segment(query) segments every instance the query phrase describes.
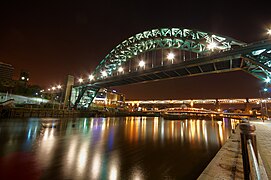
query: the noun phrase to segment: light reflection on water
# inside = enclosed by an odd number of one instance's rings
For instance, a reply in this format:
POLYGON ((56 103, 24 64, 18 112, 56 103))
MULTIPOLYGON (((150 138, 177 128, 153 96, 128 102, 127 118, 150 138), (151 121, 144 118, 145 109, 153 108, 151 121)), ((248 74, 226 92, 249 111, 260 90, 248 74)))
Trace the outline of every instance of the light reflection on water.
POLYGON ((171 178, 176 179, 196 179, 229 136, 232 128, 235 128, 237 121, 230 119, 223 119, 223 121, 187 120, 170 121, 155 117, 126 117, 124 118, 90 118, 68 119, 34 119, 36 118, 4 121, 0 121, 0 170, 0 179, 9 177, 12 170, 6 168, 17 167, 32 166, 36 171, 30 172, 29 177, 34 177, 40 179, 146 179, 150 178, 155 179, 171 178), (18 159, 18 153, 22 161, 9 161, 14 158, 18 159), (29 163, 26 154, 30 154, 32 159, 29 163))

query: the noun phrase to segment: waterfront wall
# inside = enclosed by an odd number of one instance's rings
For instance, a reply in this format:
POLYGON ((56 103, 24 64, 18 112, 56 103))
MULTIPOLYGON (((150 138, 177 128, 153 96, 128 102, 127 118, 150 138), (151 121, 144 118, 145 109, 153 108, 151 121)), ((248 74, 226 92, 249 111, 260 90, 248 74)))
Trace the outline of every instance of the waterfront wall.
POLYGON ((38 104, 47 103, 50 101, 47 99, 45 99, 37 97, 29 97, 18 95, 3 93, 0 92, 0 102, 2 102, 6 101, 10 99, 14 99, 16 105, 17 104, 21 104, 25 105, 30 104, 38 104))
POLYGON ((0 118, 4 119, 5 118, 23 118, 38 117, 42 118, 43 117, 91 117, 100 117, 121 116, 160 116, 160 114, 153 113, 139 112, 118 111, 113 111, 93 110, 70 110, 64 109, 66 110, 58 109, 52 109, 32 108, 3 108, 5 109, 0 109, 0 118))
POLYGON ((93 112, 87 111, 66 110, 53 109, 49 109, 27 108, 10 108, 8 109, 3 109, 0 111, 1 113, 1 118, 20 118, 39 117, 90 117, 95 115, 93 112))

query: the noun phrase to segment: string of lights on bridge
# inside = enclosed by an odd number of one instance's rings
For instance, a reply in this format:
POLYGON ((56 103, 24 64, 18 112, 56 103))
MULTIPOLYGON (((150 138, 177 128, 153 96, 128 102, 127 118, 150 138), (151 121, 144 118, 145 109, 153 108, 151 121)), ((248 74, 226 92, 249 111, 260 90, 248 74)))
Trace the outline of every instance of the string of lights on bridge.
MULTIPOLYGON (((171 61, 171 64, 175 63, 174 62, 175 54, 173 52, 169 52, 167 55, 167 60, 171 61)), ((139 61, 138 66, 140 68, 145 69, 146 62, 143 59, 139 61)), ((124 68, 121 66, 120 66, 117 71, 118 71, 118 74, 120 74, 124 73, 124 68)), ((107 72, 105 70, 101 72, 101 76, 105 78, 106 77, 108 76, 107 72)), ((92 74, 88 76, 88 80, 91 81, 93 81, 95 77, 94 78, 94 74, 93 76, 92 74)), ((83 78, 79 78, 78 81, 79 83, 83 83, 84 81, 84 79, 83 78)), ((210 48, 215 48, 216 45, 213 43, 214 44, 210 44, 210 48)))
MULTIPOLYGON (((170 63, 173 64, 174 64, 175 54, 173 52, 169 52, 166 57, 167 60, 172 62, 170 63)), ((207 48, 210 50, 214 50, 217 46, 218 45, 214 42, 210 42, 212 43, 208 44, 207 48)), ((146 62, 143 59, 139 61, 138 66, 140 68, 145 69, 146 62)), ((120 74, 124 73, 124 69, 123 67, 119 67, 117 71, 118 71, 118 74, 120 74)), ((107 72, 104 70, 105 71, 101 71, 101 76, 104 78, 108 76, 107 72)), ((91 81, 93 81, 95 77, 92 74, 88 76, 88 80, 91 81)), ((83 83, 84 81, 84 79, 80 77, 78 80, 79 83, 83 83)))
MULTIPOLYGON (((102 70, 101 72, 100 70, 100 77, 96 77, 92 74, 88 75, 88 78, 81 78, 83 77, 78 78, 77 82, 80 84, 84 83, 85 82, 91 82, 95 80, 99 80, 97 79, 100 78, 104 79, 108 77, 109 75, 107 71, 106 70, 102 70)), ((210 41, 208 45, 207 43, 207 49, 211 51, 213 51, 220 48, 216 42, 212 41, 211 43, 210 41)), ((166 56, 166 59, 173 64, 174 64, 175 56, 176 56, 173 52, 169 52, 166 56)), ((137 67, 140 69, 145 69, 146 63, 143 58, 138 62, 137 67)), ((125 68, 121 66, 120 66, 115 70, 117 71, 117 75, 120 75, 125 73, 125 68)), ((270 83, 271 81, 270 77, 267 76, 264 80, 266 83, 270 83)), ((267 35, 270 36, 271 36, 271 29, 267 29, 267 35)), ((53 91, 53 86, 52 89, 53 91)), ((213 36, 215 36, 214 34, 213 36)), ((162 64, 163 66, 163 63, 162 64)), ((129 71, 130 73, 130 70, 129 71)))

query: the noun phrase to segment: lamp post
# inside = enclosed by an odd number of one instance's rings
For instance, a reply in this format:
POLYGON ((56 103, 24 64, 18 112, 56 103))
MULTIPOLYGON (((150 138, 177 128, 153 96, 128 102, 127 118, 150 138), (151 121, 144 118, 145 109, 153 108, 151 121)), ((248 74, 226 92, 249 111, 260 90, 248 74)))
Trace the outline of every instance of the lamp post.
POLYGON ((262 99, 263 101, 262 97, 261 90, 259 90, 260 98, 261 112, 261 117, 263 121, 263 110, 262 99))
POLYGON ((53 100, 53 108, 54 110, 55 101, 54 92, 56 88, 56 87, 53 86, 51 89, 52 91, 52 95, 51 99, 53 100))
POLYGON ((60 110, 62 103, 63 93, 62 86, 60 85, 57 86, 58 91, 62 91, 61 92, 59 103, 59 110, 60 110))
POLYGON ((265 115, 267 118, 268 119, 269 119, 268 108, 266 101, 266 97, 265 99, 263 92, 266 93, 268 92, 268 89, 266 88, 262 89, 264 90, 259 90, 260 97, 261 101, 261 114, 263 122, 264 120, 264 115, 263 117, 264 112, 263 107, 263 103, 264 101, 265 115))

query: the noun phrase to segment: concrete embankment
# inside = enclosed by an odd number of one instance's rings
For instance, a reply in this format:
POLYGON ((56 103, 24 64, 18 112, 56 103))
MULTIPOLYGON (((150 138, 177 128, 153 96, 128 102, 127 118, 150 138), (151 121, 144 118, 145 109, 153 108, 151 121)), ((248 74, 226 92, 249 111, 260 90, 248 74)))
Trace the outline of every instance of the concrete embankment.
MULTIPOLYGON (((198 180, 223 179, 226 180, 228 179, 231 180, 235 179, 238 180, 244 179, 243 170, 242 152, 241 147, 241 143, 239 126, 238 125, 235 131, 221 148, 216 155, 202 173, 198 178, 198 180)), ((261 174, 262 179, 268 179, 260 156, 259 154, 259 163, 261 174)))
POLYGON ((66 110, 53 109, 49 109, 27 108, 10 108, 8 109, 4 109, 0 111, 1 116, 0 117, 1 118, 21 118, 40 117, 88 117, 95 116, 95 114, 93 112, 87 111, 66 110))
POLYGON ((52 117, 56 118, 65 117, 109 117, 116 116, 120 117, 125 116, 160 116, 160 114, 158 113, 135 112, 121 111, 110 111, 90 110, 72 110, 52 109, 32 108, 7 108, 5 109, 0 109, 0 119, 3 118, 18 118, 43 117, 52 117))

